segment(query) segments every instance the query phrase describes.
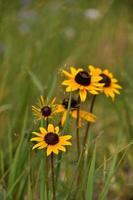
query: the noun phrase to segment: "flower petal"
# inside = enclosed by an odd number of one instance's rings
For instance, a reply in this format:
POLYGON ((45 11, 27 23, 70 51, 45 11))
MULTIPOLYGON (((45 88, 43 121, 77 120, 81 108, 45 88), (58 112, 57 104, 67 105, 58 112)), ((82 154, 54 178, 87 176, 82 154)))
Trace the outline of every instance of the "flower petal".
POLYGON ((42 143, 44 142, 40 142, 36 144, 32 147, 32 150, 34 150, 34 149, 39 147, 44 144, 42 143))
POLYGON ((86 100, 87 95, 87 91, 85 90, 80 90, 80 98, 82 102, 86 100))
POLYGON ((60 112, 64 112, 65 110, 64 106, 62 104, 58 104, 56 107, 56 108, 55 112, 60 113, 60 112))
POLYGON ((54 132, 54 128, 53 124, 49 124, 48 127, 48 132, 54 132))
POLYGON ((40 99, 41 106, 42 105, 46 104, 45 103, 44 98, 41 94, 40 99))
POLYGON ((41 133, 44 135, 47 133, 46 129, 42 127, 39 128, 41 133))
POLYGON ((66 111, 64 111, 61 121, 61 125, 63 126, 66 120, 67 113, 67 109, 66 111))
POLYGON ((58 146, 58 149, 64 152, 66 152, 66 148, 62 146, 58 146))
POLYGON ((52 145, 48 145, 47 150, 47 156, 49 156, 51 154, 53 150, 52 145))
POLYGON ((34 137, 29 140, 31 141, 43 141, 43 138, 41 137, 34 137))
POLYGON ((73 76, 75 76, 77 72, 77 71, 74 67, 70 67, 71 72, 73 76))
POLYGON ((43 143, 38 149, 42 149, 48 146, 47 145, 44 141, 44 145, 43 143))
POLYGON ((53 152, 56 154, 60 153, 59 152, 56 146, 53 147, 53 152))
POLYGON ((73 76, 73 75, 64 70, 62 70, 63 73, 70 78, 74 77, 73 76))
POLYGON ((65 136, 60 136, 60 139, 64 140, 68 140, 72 138, 72 136, 70 135, 63 135, 65 136))
POLYGON ((34 132, 31 133, 39 137, 43 137, 44 136, 40 133, 34 132))
POLYGON ((58 135, 59 131, 59 126, 56 126, 55 129, 55 133, 57 133, 58 135))

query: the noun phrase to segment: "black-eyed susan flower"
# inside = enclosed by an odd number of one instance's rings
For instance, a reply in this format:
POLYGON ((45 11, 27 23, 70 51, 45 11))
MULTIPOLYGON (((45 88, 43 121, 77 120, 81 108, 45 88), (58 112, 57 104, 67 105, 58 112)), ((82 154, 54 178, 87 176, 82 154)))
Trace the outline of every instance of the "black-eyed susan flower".
POLYGON ((95 68, 94 66, 90 66, 90 68, 91 74, 98 75, 100 75, 102 78, 103 79, 98 82, 105 84, 103 86, 103 90, 102 90, 105 94, 107 97, 111 97, 112 99, 113 101, 115 97, 115 94, 120 94, 119 90, 117 90, 123 88, 118 84, 118 80, 112 76, 114 75, 106 69, 104 70, 99 69, 101 68, 95 68))
POLYGON ((35 141, 38 143, 34 145, 32 149, 39 148, 37 149, 42 149, 47 148, 47 156, 49 156, 52 152, 56 154, 58 154, 60 150, 64 152, 66 151, 66 148, 63 146, 70 145, 71 145, 71 142, 67 141, 72 137, 71 135, 67 135, 59 136, 59 128, 58 126, 54 127, 53 124, 49 124, 47 130, 45 128, 41 127, 40 128, 40 132, 31 132, 37 137, 33 137, 31 140, 31 141, 35 141))
POLYGON ((70 73, 64 70, 61 71, 69 78, 69 79, 62 82, 62 85, 67 85, 66 92, 77 91, 78 89, 81 101, 85 101, 87 96, 87 92, 89 92, 94 95, 98 94, 98 91, 101 91, 101 88, 103 84, 98 82, 102 79, 99 75, 96 76, 91 73, 91 75, 88 69, 88 72, 81 68, 77 69, 73 67, 70 67, 70 73))
POLYGON ((55 97, 50 103, 46 103, 46 102, 43 96, 40 96, 38 103, 36 106, 32 106, 32 109, 33 113, 38 120, 42 119, 43 117, 44 119, 51 118, 55 113, 55 106, 56 108, 55 101, 55 97))
MULTIPOLYGON (((62 104, 57 104, 56 112, 61 113, 62 113, 61 125, 63 126, 66 120, 67 112, 68 110, 69 98, 65 98, 64 100, 63 98, 62 104)), ((96 119, 95 115, 91 114, 93 113, 87 112, 85 111, 80 109, 79 112, 79 122, 81 125, 81 119, 83 119, 90 122, 95 122, 96 119)), ((76 119, 77 117, 77 112, 78 114, 77 109, 78 111, 79 102, 72 98, 71 101, 70 110, 70 114, 72 117, 76 119)))

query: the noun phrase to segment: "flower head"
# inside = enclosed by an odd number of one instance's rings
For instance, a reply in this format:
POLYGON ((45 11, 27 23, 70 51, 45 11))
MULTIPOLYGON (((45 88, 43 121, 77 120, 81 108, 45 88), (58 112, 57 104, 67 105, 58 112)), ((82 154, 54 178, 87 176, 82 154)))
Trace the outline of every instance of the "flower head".
POLYGON ((110 73, 107 69, 103 70, 99 69, 101 68, 96 68, 92 66, 90 66, 90 70, 92 74, 99 75, 102 77, 102 81, 101 79, 99 82, 104 84, 103 86, 103 90, 102 90, 105 94, 107 97, 111 97, 112 99, 113 101, 114 99, 116 94, 120 94, 119 90, 117 90, 123 88, 118 84, 118 80, 114 78, 112 73, 110 73))
POLYGON ((60 150, 64 152, 66 151, 66 148, 63 146, 70 145, 71 145, 71 142, 67 141, 73 136, 69 135, 59 136, 59 127, 54 127, 53 124, 49 124, 47 130, 45 129, 46 128, 40 127, 40 132, 32 132, 33 134, 37 136, 38 137, 34 137, 30 140, 32 141, 36 141, 38 143, 34 145, 32 149, 38 148, 39 149, 47 148, 47 156, 49 156, 52 152, 56 154, 58 154, 60 150))
POLYGON ((77 69, 73 67, 70 67, 70 73, 64 70, 63 71, 63 72, 69 79, 62 82, 62 85, 66 85, 67 86, 66 91, 67 92, 75 91, 79 91, 79 93, 81 101, 85 101, 87 96, 87 92, 91 92, 90 93, 95 95, 98 94, 98 91, 101 91, 101 86, 102 88, 103 84, 98 82, 102 79, 99 75, 96 76, 92 74, 91 75, 89 71, 86 71, 81 68, 77 69))
POLYGON ((34 106, 32 106, 32 109, 33 113, 38 120, 43 119, 41 118, 47 119, 45 118, 50 118, 54 115, 52 114, 55 114, 55 106, 56 108, 55 101, 55 97, 50 103, 46 103, 43 96, 40 96, 39 100, 38 105, 34 106))
MULTIPOLYGON (((63 98, 62 104, 57 104, 56 112, 61 113, 62 113, 61 125, 63 126, 66 120, 67 112, 68 110, 69 98, 65 98, 64 100, 63 98)), ((79 112, 79 121, 81 125, 81 119, 83 119, 90 122, 95 122, 96 119, 95 115, 91 114, 93 113, 87 112, 85 111, 80 109, 79 112)), ((71 101, 70 110, 70 114, 72 117, 76 119, 77 117, 77 112, 79 104, 79 102, 72 98, 71 101)))

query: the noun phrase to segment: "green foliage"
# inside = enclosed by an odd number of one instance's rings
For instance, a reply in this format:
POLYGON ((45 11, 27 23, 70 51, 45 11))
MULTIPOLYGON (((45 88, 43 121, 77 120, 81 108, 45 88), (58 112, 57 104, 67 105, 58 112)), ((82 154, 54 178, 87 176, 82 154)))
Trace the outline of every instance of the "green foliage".
MULTIPOLYGON (((98 200, 126 199, 133 198, 132 193, 132 186, 130 178, 133 170, 132 146, 133 142, 132 114, 133 110, 132 97, 133 82, 132 78, 133 72, 132 68, 133 64, 132 56, 133 48, 133 39, 132 35, 133 29, 131 20, 133 16, 131 0, 118 2, 117 0, 109 1, 86 1, 63 0, 40 1, 19 1, 15 0, 9 1, 0 0, 0 109, 0 200, 12 200, 25 199, 32 200, 36 199, 45 200, 50 200, 52 196, 51 185, 46 184, 47 178, 51 184, 50 175, 47 172, 47 160, 44 155, 44 151, 36 152, 31 150, 32 144, 30 141, 32 130, 38 130, 39 123, 34 124, 31 110, 31 106, 36 103, 37 99, 41 93, 49 100, 56 96, 57 102, 61 102, 65 94, 60 85, 62 77, 60 71, 62 67, 67 68, 67 65, 73 65, 78 67, 92 64, 110 69, 119 80, 123 88, 121 94, 113 103, 108 99, 101 95, 98 98, 95 106, 94 113, 97 117, 97 122, 91 128, 88 147, 87 145, 88 152, 85 165, 82 172, 86 177, 82 178, 78 186, 76 181, 82 165, 82 152, 79 160, 76 159, 75 128, 75 121, 70 119, 69 114, 63 132, 74 136, 72 140, 73 146, 64 154, 59 154, 55 161, 55 175, 57 194, 57 199, 60 200, 64 199, 69 200, 74 199, 76 190, 79 196, 87 200, 100 199, 98 200), (47 192, 47 187, 49 187, 49 199, 47 192), (97 141, 94 148, 95 141, 97 141)), ((82 141, 84 132, 84 125, 80 130, 81 141, 82 141)), ((88 110, 88 102, 83 107, 88 110)), ((70 108, 71 98, 72 94, 70 94, 69 107, 70 108)), ((58 117, 53 123, 58 123, 58 117)))

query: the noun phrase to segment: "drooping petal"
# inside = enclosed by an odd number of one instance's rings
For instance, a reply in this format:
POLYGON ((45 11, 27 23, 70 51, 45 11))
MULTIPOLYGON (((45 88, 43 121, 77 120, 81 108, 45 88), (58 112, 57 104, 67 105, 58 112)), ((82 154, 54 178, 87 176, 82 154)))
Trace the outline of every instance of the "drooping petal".
POLYGON ((35 144, 32 149, 33 150, 36 148, 41 147, 39 146, 43 145, 43 142, 38 142, 40 143, 35 144))
POLYGON ((53 153, 58 154, 59 151, 58 150, 56 146, 54 146, 53 149, 53 153))
POLYGON ((95 90, 91 90, 90 93, 94 95, 100 94, 95 90))
POLYGON ((86 99, 87 95, 87 91, 85 90, 80 90, 80 98, 83 103, 86 99))
POLYGON ((53 149, 52 145, 48 145, 47 150, 47 156, 48 156, 52 153, 53 149))
POLYGON ((58 104, 56 107, 56 111, 54 112, 61 113, 59 112, 64 112, 65 110, 64 106, 62 104, 58 104))
POLYGON ((49 145, 44 142, 38 149, 42 149, 47 147, 49 145))
POLYGON ((85 119, 87 121, 91 122, 95 122, 96 120, 96 116, 91 113, 81 110, 80 110, 79 114, 81 118, 85 119))
POLYGON ((61 121, 61 125, 63 126, 66 120, 67 111, 64 111, 61 121))

